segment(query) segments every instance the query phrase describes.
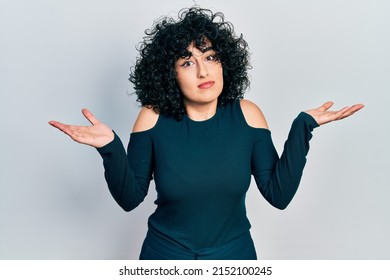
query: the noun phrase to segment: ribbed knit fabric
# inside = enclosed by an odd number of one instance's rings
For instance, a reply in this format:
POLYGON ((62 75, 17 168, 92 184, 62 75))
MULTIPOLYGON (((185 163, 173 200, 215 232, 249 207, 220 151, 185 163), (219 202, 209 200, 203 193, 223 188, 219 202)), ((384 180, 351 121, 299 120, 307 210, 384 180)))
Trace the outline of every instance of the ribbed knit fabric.
POLYGON ((110 143, 98 150, 102 157, 105 170, 105 176, 110 192, 121 207, 127 211, 134 209, 144 198, 147 194, 150 181, 154 177, 158 196, 156 200, 157 208, 148 221, 149 230, 156 236, 174 245, 191 250, 196 250, 220 246, 248 232, 250 225, 246 215, 245 196, 253 174, 260 192, 273 206, 282 209, 288 205, 297 190, 305 164, 312 130, 318 125, 310 115, 303 112, 294 120, 280 160, 274 147, 269 130, 250 127, 246 122, 239 101, 233 101, 222 108, 218 108, 216 114, 211 118, 205 121, 196 122, 185 116, 180 122, 166 116, 159 116, 157 123, 152 129, 131 134, 127 154, 118 136, 110 143))

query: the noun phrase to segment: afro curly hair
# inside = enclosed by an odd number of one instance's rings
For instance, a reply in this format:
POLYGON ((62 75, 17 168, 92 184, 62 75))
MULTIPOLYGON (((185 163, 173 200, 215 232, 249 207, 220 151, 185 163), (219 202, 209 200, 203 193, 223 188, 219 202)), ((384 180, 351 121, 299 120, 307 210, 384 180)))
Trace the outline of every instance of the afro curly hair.
POLYGON ((176 82, 175 62, 188 54, 187 47, 194 42, 196 47, 201 50, 206 42, 210 42, 218 60, 222 64, 224 85, 218 100, 218 106, 222 107, 229 101, 243 98, 245 91, 249 85, 248 68, 250 70, 248 45, 241 35, 236 37, 233 25, 225 20, 222 12, 213 13, 211 10, 193 7, 179 11, 177 22, 171 17, 165 17, 155 22, 153 27, 145 31, 146 35, 138 48, 139 54, 135 66, 131 68, 129 81, 133 83, 137 100, 143 106, 151 108, 157 113, 180 120, 186 112, 182 94, 176 82))

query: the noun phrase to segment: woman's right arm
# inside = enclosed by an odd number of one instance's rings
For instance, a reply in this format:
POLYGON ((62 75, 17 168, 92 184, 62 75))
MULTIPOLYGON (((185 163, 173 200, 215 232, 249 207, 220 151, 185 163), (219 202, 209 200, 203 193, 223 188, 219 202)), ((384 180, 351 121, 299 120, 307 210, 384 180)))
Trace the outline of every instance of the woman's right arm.
POLYGON ((105 176, 110 192, 118 204, 126 211, 130 211, 138 206, 144 199, 148 192, 150 181, 152 180, 153 168, 153 151, 152 136, 149 130, 154 126, 159 116, 150 109, 142 108, 138 116, 133 128, 127 150, 127 157, 122 143, 118 136, 115 134, 114 140, 107 145, 97 149, 103 159, 103 163, 105 170, 105 176))
POLYGON ((137 207, 144 199, 148 192, 149 184, 152 178, 153 169, 152 168, 152 157, 153 159, 151 139, 148 136, 141 133, 140 135, 131 135, 129 144, 127 154, 119 137, 114 133, 114 140, 108 144, 102 147, 97 149, 103 160, 104 174, 110 193, 118 204, 126 211, 130 211, 137 207))
MULTIPOLYGON (((127 154, 119 137, 108 127, 96 119, 87 109, 83 109, 83 114, 90 122, 92 126, 75 126, 65 124, 50 120, 49 124, 57 128, 67 134, 76 142, 89 145, 96 148, 102 157, 105 171, 105 176, 110 192, 118 204, 126 211, 130 211, 139 205, 143 200, 147 194, 150 181, 152 178, 152 149, 151 140, 147 133, 136 133, 131 135, 127 154)), ((136 123, 138 123, 137 131, 148 130, 148 120, 144 120, 147 115, 142 108, 136 123)))

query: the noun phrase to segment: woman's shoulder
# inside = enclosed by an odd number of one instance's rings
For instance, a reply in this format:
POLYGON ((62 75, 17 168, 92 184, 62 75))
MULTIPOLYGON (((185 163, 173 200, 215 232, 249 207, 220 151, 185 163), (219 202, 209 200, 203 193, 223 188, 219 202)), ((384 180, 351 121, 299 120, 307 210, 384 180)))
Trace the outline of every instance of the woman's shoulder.
POLYGON ((241 99, 243 100, 240 100, 240 106, 246 122, 250 127, 257 128, 264 128, 268 129, 268 125, 264 116, 260 108, 253 102, 245 99, 241 99))
POLYGON ((159 114, 154 111, 153 108, 143 107, 142 107, 134 124, 132 131, 133 133, 138 132, 146 131, 153 128, 156 124, 158 120, 159 116, 159 114))

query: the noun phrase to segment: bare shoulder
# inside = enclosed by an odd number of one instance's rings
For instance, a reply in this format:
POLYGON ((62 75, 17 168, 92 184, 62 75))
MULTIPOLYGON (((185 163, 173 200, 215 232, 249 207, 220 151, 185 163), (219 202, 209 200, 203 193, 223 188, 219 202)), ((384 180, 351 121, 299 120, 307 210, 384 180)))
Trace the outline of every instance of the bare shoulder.
POLYGON ((240 100, 240 104, 243 114, 248 125, 255 128, 264 128, 268 129, 268 125, 264 116, 260 108, 254 103, 248 100, 244 99, 240 100))
POLYGON ((159 116, 152 108, 142 107, 134 124, 132 132, 140 132, 148 130, 154 127, 157 122, 159 116))

